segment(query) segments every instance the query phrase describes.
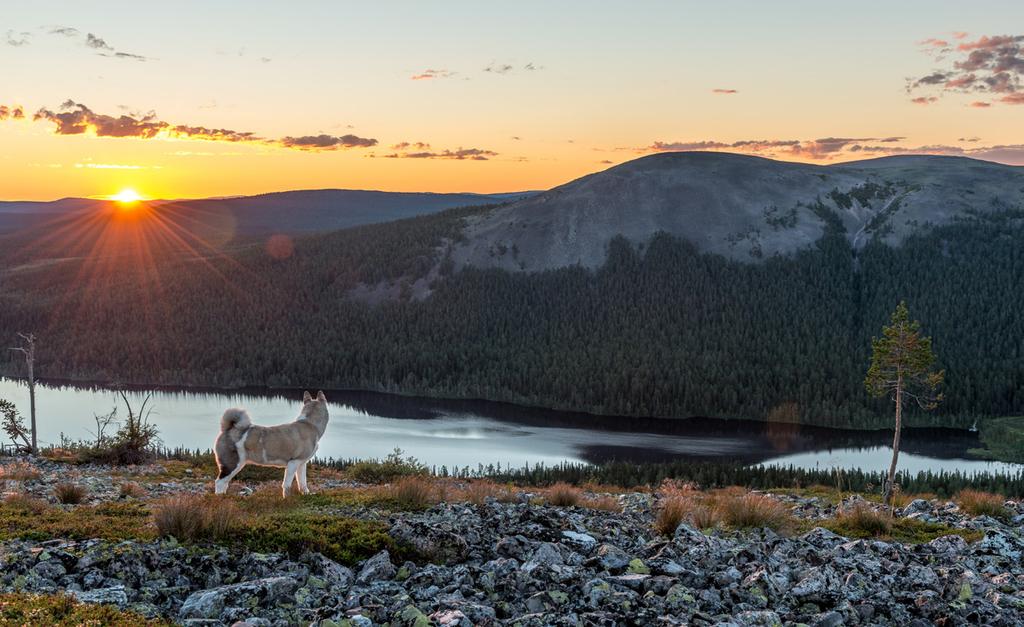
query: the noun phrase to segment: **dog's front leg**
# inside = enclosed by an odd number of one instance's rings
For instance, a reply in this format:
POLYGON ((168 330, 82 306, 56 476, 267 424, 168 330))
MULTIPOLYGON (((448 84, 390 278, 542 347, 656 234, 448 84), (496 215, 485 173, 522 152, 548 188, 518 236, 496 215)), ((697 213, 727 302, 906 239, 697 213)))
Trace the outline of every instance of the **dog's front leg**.
POLYGON ((291 493, 292 485, 295 479, 295 475, 299 465, 299 460, 292 460, 287 463, 282 488, 282 496, 286 498, 291 493))

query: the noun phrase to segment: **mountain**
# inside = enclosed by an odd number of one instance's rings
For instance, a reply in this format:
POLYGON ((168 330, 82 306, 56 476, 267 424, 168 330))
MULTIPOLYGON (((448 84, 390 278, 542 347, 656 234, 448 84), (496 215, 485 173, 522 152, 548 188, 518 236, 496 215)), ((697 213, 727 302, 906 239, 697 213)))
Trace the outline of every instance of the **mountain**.
MULTIPOLYGON (((821 167, 729 155, 681 154, 644 158, 511 204, 456 208, 390 222, 296 236, 281 247, 257 237, 217 248, 179 220, 177 232, 167 230, 168 210, 92 216, 88 227, 0 246, 0 341, 14 341, 14 331, 34 331, 40 339, 39 376, 168 385, 323 387, 503 401, 616 416, 744 418, 854 428, 891 426, 891 403, 869 398, 863 384, 872 342, 898 302, 905 300, 933 343, 946 374, 945 400, 934 413, 908 412, 908 425, 968 427, 986 417, 1024 414, 1024 318, 1019 290, 1024 262, 1024 214, 1021 169, 962 159, 907 157, 821 167)), ((21 372, 14 352, 0 352, 0 373, 21 372)))
POLYGON ((897 156, 827 166, 793 163, 727 153, 687 152, 651 155, 579 179, 469 220, 465 242, 453 252, 458 265, 533 271, 576 265, 594 268, 605 262, 608 241, 620 234, 635 243, 644 243, 659 231, 680 237, 701 250, 740 260, 759 260, 808 248, 830 227, 842 230, 856 250, 875 238, 894 246, 925 228, 946 225, 965 216, 986 214, 1020 206, 1024 200, 1024 168, 957 157, 931 156, 897 156))
MULTIPOLYGON (((152 210, 221 230, 229 229, 235 236, 257 236, 281 233, 290 235, 340 229, 416 216, 455 207, 498 203, 529 196, 531 192, 488 195, 465 193, 412 193, 329 189, 280 192, 251 196, 189 200, 162 200, 148 201, 144 204, 152 210)), ((78 219, 89 212, 103 210, 110 205, 109 201, 79 198, 67 198, 50 202, 0 202, 0 233, 56 224, 78 219)))

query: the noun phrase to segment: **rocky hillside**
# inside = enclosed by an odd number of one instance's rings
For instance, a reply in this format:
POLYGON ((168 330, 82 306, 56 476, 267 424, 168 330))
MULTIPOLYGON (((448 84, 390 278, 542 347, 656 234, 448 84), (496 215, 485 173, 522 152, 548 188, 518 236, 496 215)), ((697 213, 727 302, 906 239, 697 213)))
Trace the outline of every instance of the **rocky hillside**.
MULTIPOLYGON (((891 528, 913 531, 912 538, 872 537, 865 526, 843 533, 832 532, 838 511, 873 511, 878 506, 851 495, 840 504, 814 495, 746 494, 755 503, 771 502, 793 520, 789 528, 775 531, 754 522, 700 531, 687 521, 663 530, 655 520, 666 499, 703 497, 644 493, 604 494, 602 507, 554 503, 537 489, 465 501, 451 485, 445 500, 424 508, 398 509, 377 505, 337 506, 355 486, 333 491, 296 499, 322 512, 317 519, 281 517, 280 525, 321 524, 338 517, 355 517, 381 526, 398 546, 412 548, 412 560, 384 550, 345 565, 295 543, 290 554, 141 537, 120 540, 74 539, 27 530, 39 524, 17 516, 17 499, 2 503, 4 541, 0 543, 0 593, 68 593, 85 602, 110 604, 150 617, 162 617, 186 625, 313 625, 321 627, 516 625, 718 625, 761 626, 800 623, 810 625, 1012 625, 1024 622, 1024 502, 1008 500, 999 519, 967 512, 951 501, 916 499, 897 510, 891 528)), ((193 482, 140 476, 139 496, 97 495, 98 505, 48 505, 84 515, 115 507, 110 498, 145 508, 151 495, 209 490, 209 480, 193 482)), ((48 495, 56 466, 41 466, 44 475, 20 486, 27 494, 48 495)), ((258 499, 247 486, 238 497, 220 497, 227 508, 258 499)), ((93 471, 100 484, 109 485, 117 478, 93 471)))
POLYGON ((742 260, 757 260, 809 247, 829 228, 842 230, 857 249, 875 237, 893 245, 928 227, 948 224, 962 217, 1021 207, 1024 202, 1024 168, 962 158, 934 156, 898 156, 827 166, 793 163, 725 153, 685 152, 651 155, 582 178, 471 220, 466 242, 455 250, 455 260, 464 265, 533 271, 576 265, 598 267, 606 260, 608 241, 620 234, 637 243, 644 243, 661 230, 691 242, 702 252, 711 252, 742 260))

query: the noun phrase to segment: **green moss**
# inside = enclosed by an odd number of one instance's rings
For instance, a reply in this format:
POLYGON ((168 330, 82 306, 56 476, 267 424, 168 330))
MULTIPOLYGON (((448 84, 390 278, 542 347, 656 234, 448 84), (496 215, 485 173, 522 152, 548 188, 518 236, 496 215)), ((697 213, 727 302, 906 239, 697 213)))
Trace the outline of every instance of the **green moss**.
POLYGON ((80 603, 66 595, 1 594, 0 599, 0 625, 49 625, 58 626, 101 625, 115 627, 133 627, 143 625, 162 626, 174 624, 161 620, 148 619, 141 615, 130 611, 123 611, 113 607, 80 603))
POLYGON ((67 510, 39 503, 17 502, 5 502, 0 505, 0 541, 16 538, 40 541, 55 538, 78 540, 97 538, 110 540, 139 539, 152 539, 155 535, 155 528, 151 525, 149 509, 137 502, 107 503, 95 506, 80 506, 67 510))
POLYGON ((243 521, 232 530, 232 541, 254 551, 265 552, 285 552, 296 555, 308 550, 317 551, 341 563, 352 564, 386 549, 401 559, 412 556, 410 552, 396 543, 387 533, 387 527, 382 523, 301 511, 292 511, 250 518, 243 521))
POLYGON ((926 543, 943 536, 958 535, 970 543, 980 540, 984 534, 978 531, 956 528, 941 524, 924 522, 916 519, 898 518, 892 521, 891 528, 886 532, 855 525, 839 519, 830 519, 815 521, 806 521, 805 526, 821 526, 845 537, 860 539, 875 538, 909 544, 917 544, 926 543))

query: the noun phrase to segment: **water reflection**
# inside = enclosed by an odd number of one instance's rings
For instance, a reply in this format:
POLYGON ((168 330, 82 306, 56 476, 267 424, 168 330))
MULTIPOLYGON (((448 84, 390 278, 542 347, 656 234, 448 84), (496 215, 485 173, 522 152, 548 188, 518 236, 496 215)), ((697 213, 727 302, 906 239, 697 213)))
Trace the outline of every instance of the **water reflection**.
MULTIPOLYGON (((529 408, 502 403, 414 398, 367 392, 327 392, 331 403, 331 423, 318 454, 334 458, 382 457, 397 446, 430 465, 463 466, 550 463, 566 461, 600 462, 614 459, 630 461, 721 460, 790 465, 808 468, 850 468, 881 469, 888 464, 890 436, 889 432, 829 429, 791 424, 697 418, 684 420, 623 418, 529 408)), ((217 434, 219 415, 229 406, 246 407, 259 424, 274 424, 292 419, 298 413, 301 391, 248 390, 232 391, 135 388, 128 395, 134 404, 152 392, 153 416, 165 445, 207 449, 217 434)), ((107 413, 118 403, 114 392, 108 388, 49 384, 37 388, 41 442, 58 442, 61 432, 73 439, 88 438, 95 414, 107 413)), ((968 459, 967 450, 978 445, 976 433, 947 429, 910 429, 905 432, 901 468, 912 470, 1017 471, 1018 466, 968 459)), ((24 415, 28 412, 27 391, 22 383, 0 378, 0 397, 14 401, 24 415)))

